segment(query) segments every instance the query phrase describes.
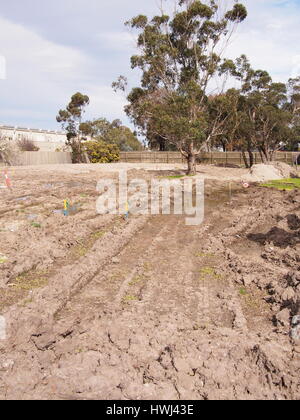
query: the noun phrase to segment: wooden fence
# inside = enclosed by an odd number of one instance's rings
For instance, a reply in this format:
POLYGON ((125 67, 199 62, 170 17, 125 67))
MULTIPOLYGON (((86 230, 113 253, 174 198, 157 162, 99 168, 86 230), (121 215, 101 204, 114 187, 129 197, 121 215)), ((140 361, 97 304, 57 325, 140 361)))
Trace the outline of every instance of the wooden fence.
POLYGON ((72 163, 72 158, 70 152, 53 152, 39 151, 37 152, 24 152, 18 156, 18 160, 17 164, 23 166, 39 165, 52 164, 68 164, 72 163))
MULTIPOLYGON (((164 164, 168 163, 173 164, 179 164, 186 163, 186 161, 183 157, 180 152, 147 152, 144 151, 140 152, 120 152, 120 162, 137 163, 159 163, 164 164)), ((210 153, 203 153, 199 158, 199 163, 212 164, 225 164, 244 165, 243 155, 239 152, 212 152, 210 153)), ((288 164, 293 164, 300 152, 277 152, 274 156, 274 160, 284 162, 288 164)), ((261 157, 259 153, 254 153, 255 164, 262 163, 261 157)))

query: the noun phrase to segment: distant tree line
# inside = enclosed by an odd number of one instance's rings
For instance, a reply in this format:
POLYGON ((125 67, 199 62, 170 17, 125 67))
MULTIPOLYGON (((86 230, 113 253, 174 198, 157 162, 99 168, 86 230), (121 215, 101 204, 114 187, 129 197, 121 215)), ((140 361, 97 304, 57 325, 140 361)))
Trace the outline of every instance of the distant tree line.
MULTIPOLYGON (((90 99, 80 93, 74 94, 65 110, 60 110, 57 119, 67 132, 68 145, 72 147, 74 162, 97 159, 108 144, 115 147, 107 151, 104 161, 116 158, 116 151, 141 150, 142 146, 137 137, 138 133, 145 138, 149 148, 162 151, 179 150, 187 161, 189 174, 195 174, 197 158, 203 153, 220 147, 225 151, 242 151, 246 166, 251 167, 254 162, 254 152, 259 152, 264 163, 271 162, 276 150, 297 150, 300 139, 300 77, 289 80, 286 84, 274 82, 267 71, 253 69, 245 54, 234 60, 225 59, 224 53, 236 29, 247 17, 248 12, 244 5, 235 0, 176 0, 175 10, 171 17, 161 9, 161 14, 150 18, 143 15, 136 16, 125 24, 137 33, 137 44, 138 54, 131 57, 131 68, 140 70, 141 78, 140 85, 132 89, 127 96, 128 103, 124 109, 139 133, 133 132, 118 120, 111 122, 103 118, 83 122, 84 111, 90 99), (92 145, 86 146, 88 140, 95 148, 91 157, 92 145), (228 89, 228 83, 235 87, 228 89)), ((113 85, 114 90, 126 92, 128 81, 123 75, 113 85)))

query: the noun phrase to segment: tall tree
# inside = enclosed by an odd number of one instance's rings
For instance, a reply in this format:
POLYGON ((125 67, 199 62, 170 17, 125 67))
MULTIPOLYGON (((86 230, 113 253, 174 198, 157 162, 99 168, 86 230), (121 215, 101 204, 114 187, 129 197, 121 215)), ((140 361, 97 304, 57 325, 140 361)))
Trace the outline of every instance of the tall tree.
MULTIPOLYGON (((149 21, 146 16, 141 15, 132 19, 128 25, 139 32, 137 44, 141 54, 131 57, 132 68, 138 68, 142 71, 141 86, 132 90, 128 98, 129 102, 126 111, 136 125, 147 135, 151 138, 158 137, 164 139, 168 143, 176 146, 188 162, 188 174, 194 174, 196 170, 196 158, 201 152, 211 145, 212 139, 222 131, 224 123, 220 113, 216 114, 214 120, 211 120, 209 99, 210 81, 220 73, 223 52, 236 26, 246 18, 247 14, 246 8, 241 4, 235 1, 213 0, 177 0, 177 9, 171 18, 163 12, 149 21), (230 4, 230 8, 226 9, 226 4, 230 4)), ((124 90, 124 79, 120 78, 115 87, 119 84, 124 90)))
POLYGON ((92 121, 88 121, 82 124, 81 125, 81 129, 84 135, 88 136, 95 140, 103 141, 108 144, 116 144, 121 151, 135 151, 142 150, 142 145, 139 141, 135 133, 132 132, 131 129, 123 125, 121 120, 117 119, 111 122, 104 118, 100 118, 92 121))
POLYGON ((273 160, 274 153, 282 147, 288 133, 292 119, 292 115, 287 106, 288 101, 287 88, 284 83, 274 83, 268 72, 261 70, 253 70, 250 65, 246 57, 242 56, 237 62, 236 70, 236 75, 242 81, 241 92, 243 98, 241 110, 244 114, 243 121, 243 125, 239 130, 244 132, 247 145, 253 150, 260 151, 262 162, 267 163, 273 160), (247 128, 247 135, 245 132, 245 128, 247 128))
POLYGON ((287 105, 287 109, 292 113, 292 121, 290 135, 288 148, 292 151, 298 150, 300 142, 300 76, 289 80, 287 85, 289 101, 287 105))
POLYGON ((56 117, 57 122, 61 123, 63 128, 67 133, 67 145, 71 146, 72 150, 73 159, 73 163, 78 163, 82 162, 83 157, 82 144, 82 134, 83 136, 82 128, 85 128, 82 125, 82 120, 85 108, 90 103, 89 97, 78 92, 72 96, 71 100, 65 109, 59 111, 57 118, 56 117))

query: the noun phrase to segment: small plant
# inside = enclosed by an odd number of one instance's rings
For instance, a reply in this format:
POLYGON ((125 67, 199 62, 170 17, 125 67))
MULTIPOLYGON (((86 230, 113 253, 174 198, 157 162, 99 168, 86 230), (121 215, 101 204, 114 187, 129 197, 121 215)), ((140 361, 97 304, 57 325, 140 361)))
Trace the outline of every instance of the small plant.
POLYGON ((45 286, 48 282, 47 276, 47 272, 43 272, 33 271, 35 272, 30 272, 24 273, 20 275, 15 279, 14 284, 13 283, 15 289, 24 291, 28 291, 45 286))
POLYGON ((41 228, 41 224, 34 222, 32 222, 31 225, 32 227, 37 228, 41 228))
POLYGON ((216 272, 215 268, 209 267, 203 267, 200 271, 200 276, 201 274, 200 280, 202 280, 204 278, 209 277, 213 279, 221 279, 222 277, 221 275, 216 272))
POLYGON ((143 279, 141 276, 136 276, 129 284, 129 286, 133 286, 140 283, 143 279))
POLYGON ((26 151, 39 151, 40 149, 35 144, 32 140, 26 137, 23 136, 18 140, 17 145, 21 151, 25 152, 26 151))
POLYGON ((239 291, 240 295, 245 296, 248 294, 246 289, 245 288, 241 288, 239 291))
POLYGON ((209 258, 214 257, 214 254, 210 253, 206 253, 198 252, 200 253, 197 253, 196 252, 195 257, 204 258, 209 258))
POLYGON ((126 295, 128 296, 123 297, 122 301, 124 302, 122 303, 129 303, 131 302, 136 301, 139 299, 135 296, 131 295, 126 295))
POLYGON ((205 267, 201 269, 200 274, 204 275, 213 276, 216 274, 215 269, 210 267, 205 267))
POLYGON ((0 254, 0 264, 3 264, 7 262, 8 260, 9 259, 5 256, 0 254))
POLYGON ((105 235, 105 232, 103 231, 99 231, 92 234, 93 239, 97 240, 101 238, 105 235))

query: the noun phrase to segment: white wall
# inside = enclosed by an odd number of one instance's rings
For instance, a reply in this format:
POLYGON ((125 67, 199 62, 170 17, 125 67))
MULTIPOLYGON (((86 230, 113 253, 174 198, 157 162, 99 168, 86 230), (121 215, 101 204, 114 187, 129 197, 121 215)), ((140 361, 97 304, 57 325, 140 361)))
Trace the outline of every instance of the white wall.
POLYGON ((50 131, 44 130, 30 129, 15 127, 0 125, 0 134, 8 138, 12 141, 17 141, 23 137, 27 138, 31 140, 39 147, 41 151, 53 151, 64 148, 67 138, 65 133, 57 131, 50 131))

